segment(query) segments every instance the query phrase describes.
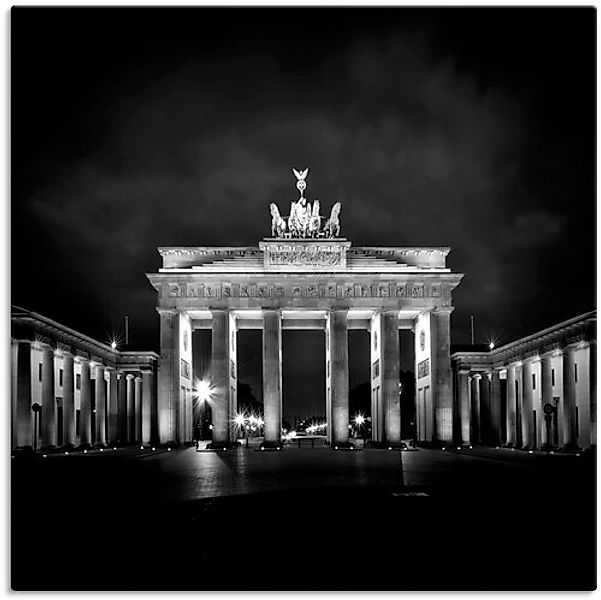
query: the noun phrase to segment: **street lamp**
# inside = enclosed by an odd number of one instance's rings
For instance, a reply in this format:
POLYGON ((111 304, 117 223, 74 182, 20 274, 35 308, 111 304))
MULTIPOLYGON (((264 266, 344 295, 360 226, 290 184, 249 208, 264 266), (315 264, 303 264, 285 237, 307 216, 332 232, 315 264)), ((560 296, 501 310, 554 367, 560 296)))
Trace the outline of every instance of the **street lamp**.
MULTIPOLYGON (((195 379, 195 386, 193 389, 193 398, 200 402, 204 402, 204 407, 205 419, 207 412, 207 408, 212 398, 214 387, 210 381, 205 379, 195 379)), ((201 421, 201 436, 203 436, 202 431, 205 429, 201 421)), ((212 430, 211 424, 208 429, 212 430)))

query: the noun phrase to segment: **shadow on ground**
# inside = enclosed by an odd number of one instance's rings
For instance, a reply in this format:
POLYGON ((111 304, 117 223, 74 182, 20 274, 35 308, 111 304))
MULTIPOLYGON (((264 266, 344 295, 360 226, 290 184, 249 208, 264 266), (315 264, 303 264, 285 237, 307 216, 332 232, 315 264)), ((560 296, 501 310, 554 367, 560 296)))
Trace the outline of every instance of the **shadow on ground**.
POLYGON ((430 450, 399 454, 376 450, 343 454, 325 450, 273 453, 268 456, 243 449, 221 455, 201 455, 190 449, 143 457, 129 451, 93 455, 12 460, 12 590, 422 590, 590 590, 595 588, 595 457, 528 457, 485 451, 467 456, 430 450))

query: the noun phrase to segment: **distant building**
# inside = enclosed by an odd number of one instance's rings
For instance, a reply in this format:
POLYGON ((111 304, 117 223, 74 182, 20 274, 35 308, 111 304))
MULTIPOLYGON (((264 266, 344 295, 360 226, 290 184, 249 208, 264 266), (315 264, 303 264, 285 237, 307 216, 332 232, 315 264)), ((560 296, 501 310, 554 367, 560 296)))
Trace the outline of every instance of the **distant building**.
POLYGON ((451 356, 454 383, 455 439, 463 445, 479 444, 500 445, 525 449, 544 448, 586 449, 596 445, 596 310, 489 351, 478 350, 454 352, 451 356))
POLYGON ((11 307, 12 421, 12 449, 44 449, 134 444, 151 444, 157 440, 157 378, 158 356, 155 352, 122 351, 84 335, 36 313, 16 307, 11 307))

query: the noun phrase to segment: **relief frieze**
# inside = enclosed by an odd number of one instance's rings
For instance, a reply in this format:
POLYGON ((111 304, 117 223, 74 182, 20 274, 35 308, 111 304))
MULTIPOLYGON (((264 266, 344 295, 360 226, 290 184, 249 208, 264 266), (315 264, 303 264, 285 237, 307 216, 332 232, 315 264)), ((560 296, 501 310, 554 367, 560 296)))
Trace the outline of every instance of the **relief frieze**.
POLYGON ((212 299, 223 298, 281 298, 285 297, 298 298, 391 298, 402 299, 445 298, 449 296, 448 292, 443 286, 436 284, 427 287, 421 283, 402 284, 393 282, 387 282, 370 284, 336 283, 295 284, 236 283, 226 282, 185 283, 169 282, 164 288, 169 298, 208 298, 212 299))

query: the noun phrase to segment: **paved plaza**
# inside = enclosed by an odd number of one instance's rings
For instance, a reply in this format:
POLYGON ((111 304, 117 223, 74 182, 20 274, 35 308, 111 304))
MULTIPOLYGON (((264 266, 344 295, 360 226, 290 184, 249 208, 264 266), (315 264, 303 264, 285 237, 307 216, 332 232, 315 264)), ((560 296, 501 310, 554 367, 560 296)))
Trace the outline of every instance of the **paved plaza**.
POLYGON ((193 448, 175 450, 131 448, 12 460, 12 587, 18 590, 231 590, 590 589, 594 586, 595 501, 593 456, 533 453, 478 447, 470 451, 420 449, 412 451, 361 450, 338 452, 323 448, 288 448, 278 453, 242 448, 224 452, 198 452, 193 448))

